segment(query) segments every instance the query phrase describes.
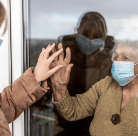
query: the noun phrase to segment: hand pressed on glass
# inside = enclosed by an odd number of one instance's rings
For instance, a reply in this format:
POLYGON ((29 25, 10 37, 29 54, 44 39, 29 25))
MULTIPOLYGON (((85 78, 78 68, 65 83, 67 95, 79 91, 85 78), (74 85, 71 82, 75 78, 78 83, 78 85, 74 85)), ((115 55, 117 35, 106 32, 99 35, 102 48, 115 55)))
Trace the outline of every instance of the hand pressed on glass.
POLYGON ((62 66, 63 65, 57 65, 51 69, 50 70, 50 66, 53 60, 62 52, 63 52, 63 48, 61 48, 61 49, 50 56, 49 55, 49 54, 55 46, 55 44, 51 44, 53 45, 49 45, 46 49, 43 48, 41 53, 38 59, 38 61, 34 71, 34 75, 37 81, 38 82, 43 81, 47 79, 54 73, 59 70, 62 66))
MULTIPOLYGON (((71 69, 73 66, 73 64, 70 64, 71 56, 71 52, 69 48, 67 48, 66 51, 66 56, 64 59, 64 52, 62 52, 59 56, 59 58, 55 58, 58 60, 55 60, 51 63, 50 68, 53 68, 59 65, 62 65, 63 67, 52 75, 50 78, 51 78, 52 85, 53 91, 54 96, 57 101, 58 101, 63 97, 66 95, 67 91, 67 85, 69 81, 71 69)), ((59 44, 58 45, 58 46, 59 51, 62 47, 63 48, 61 43, 59 44)), ((56 50, 54 48, 52 51, 53 55, 54 54, 56 50)))

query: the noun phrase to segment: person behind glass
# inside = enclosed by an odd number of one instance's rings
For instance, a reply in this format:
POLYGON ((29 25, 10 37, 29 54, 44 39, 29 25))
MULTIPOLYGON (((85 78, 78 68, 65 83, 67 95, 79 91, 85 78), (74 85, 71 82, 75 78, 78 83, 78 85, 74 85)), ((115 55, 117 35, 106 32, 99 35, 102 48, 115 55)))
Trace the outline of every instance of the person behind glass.
MULTIPOLYGON (((8 123, 10 123, 13 121, 26 109, 41 98, 47 92, 49 88, 47 84, 47 80, 52 74, 56 72, 61 68, 63 67, 62 65, 58 65, 52 69, 49 68, 55 58, 62 52, 63 52, 63 49, 60 50, 56 52, 51 56, 49 56, 49 54, 53 49, 55 46, 55 44, 51 44, 53 45, 49 45, 46 49, 44 47, 38 59, 37 65, 36 65, 35 69, 31 67, 32 68, 27 69, 24 74, 19 77, 12 85, 5 87, 0 95, 0 136, 11 136, 11 135, 8 123), (46 81, 40 86, 38 83, 42 81, 46 81)), ((0 28, 5 21, 5 26, 3 34, 4 35, 7 29, 8 25, 6 10, 3 4, 0 1, 0 28)))
MULTIPOLYGON (((76 26, 77 33, 71 35, 59 36, 58 40, 58 44, 60 41, 63 45, 64 50, 68 47, 70 47, 71 51, 71 61, 74 65, 72 68, 69 82, 67 86, 69 91, 70 96, 76 96, 76 94, 81 94, 85 92, 93 85, 97 82, 104 78, 108 75, 112 75, 110 70, 112 65, 111 59, 110 52, 114 46, 114 39, 112 36, 108 36, 107 33, 107 29, 106 22, 104 18, 100 13, 96 12, 86 12, 81 15, 78 22, 77 27, 76 26)), ((89 132, 89 127, 90 123, 93 118, 93 116, 87 118, 79 121, 73 122, 68 122, 68 123, 57 113, 60 126, 64 126, 64 131, 60 133, 62 133, 62 135, 66 135, 66 136, 70 135, 85 136, 90 135, 89 132)))
MULTIPOLYGON (((107 76, 103 79, 93 85, 89 90, 82 94, 78 94, 75 96, 71 96, 69 93, 70 90, 68 89, 67 85, 69 81, 70 73, 71 69, 67 70, 68 69, 63 68, 63 70, 57 72, 51 76, 52 85, 53 89, 53 101, 61 115, 68 121, 74 121, 79 120, 94 114, 94 117, 89 127, 90 135, 93 136, 127 136, 129 135, 134 136, 138 135, 138 77, 138 41, 134 41, 127 39, 129 40, 122 40, 118 42, 113 50, 112 57, 112 66, 111 70, 112 76, 107 76)), ((63 53, 59 55, 61 59, 56 61, 54 66, 60 64, 64 65, 64 55, 63 53)), ((135 38, 129 33, 132 37, 128 37, 131 39, 135 38)), ((133 31, 133 36, 136 33, 133 31)), ((71 58, 71 52, 70 55, 68 58, 71 58)), ((126 35, 126 33, 123 34, 126 35)))

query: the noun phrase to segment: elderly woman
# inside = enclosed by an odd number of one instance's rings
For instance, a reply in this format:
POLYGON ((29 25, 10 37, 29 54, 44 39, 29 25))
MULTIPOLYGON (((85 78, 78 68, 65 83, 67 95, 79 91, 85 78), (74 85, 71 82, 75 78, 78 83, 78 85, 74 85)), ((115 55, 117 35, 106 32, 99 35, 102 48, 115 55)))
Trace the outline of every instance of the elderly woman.
POLYGON ((76 97, 71 97, 68 92, 67 86, 69 79, 72 64, 69 64, 70 60, 71 52, 69 52, 68 57, 68 62, 65 62, 63 57, 63 53, 59 56, 60 60, 55 61, 55 65, 60 64, 64 64, 66 63, 67 67, 57 72, 52 76, 51 75, 51 80, 53 84, 52 86, 54 91, 53 92, 54 99, 53 100, 57 108, 64 118, 71 121, 79 120, 94 114, 94 118, 90 125, 89 131, 92 136, 125 136, 129 135, 133 136, 138 134, 138 97, 137 99, 138 93, 138 76, 137 78, 138 70, 138 59, 137 51, 138 45, 134 42, 123 41, 117 44, 113 52, 112 60, 113 62, 111 71, 112 77, 108 76, 96 83, 86 92, 82 94, 77 94, 76 97))

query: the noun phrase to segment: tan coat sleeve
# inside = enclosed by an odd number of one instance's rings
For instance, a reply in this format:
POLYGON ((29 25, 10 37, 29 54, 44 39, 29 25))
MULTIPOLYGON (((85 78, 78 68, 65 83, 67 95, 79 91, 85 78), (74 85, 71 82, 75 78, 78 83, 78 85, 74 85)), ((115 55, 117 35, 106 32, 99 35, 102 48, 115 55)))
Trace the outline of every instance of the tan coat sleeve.
POLYGON ((24 74, 15 81, 12 85, 5 88, 1 94, 1 98, 0 101, 2 110, 5 115, 6 118, 8 123, 10 123, 16 119, 24 110, 37 101, 47 92, 48 87, 42 88, 37 82, 34 76, 33 71, 34 70, 33 68, 29 68, 24 74))
POLYGON ((0 136, 11 136, 11 135, 8 123, 3 112, 1 108, 0 109, 0 136))
MULTIPOLYGON (((93 115, 97 104, 98 100, 102 94, 102 85, 103 87, 106 79, 103 79, 101 80, 95 84, 86 92, 82 94, 77 94, 76 97, 71 97, 67 91, 67 94, 58 102, 54 102, 54 99, 53 101, 60 113, 66 120, 70 121, 74 121, 82 119, 89 116, 93 115)), ((107 76, 106 78, 108 78, 107 76)))

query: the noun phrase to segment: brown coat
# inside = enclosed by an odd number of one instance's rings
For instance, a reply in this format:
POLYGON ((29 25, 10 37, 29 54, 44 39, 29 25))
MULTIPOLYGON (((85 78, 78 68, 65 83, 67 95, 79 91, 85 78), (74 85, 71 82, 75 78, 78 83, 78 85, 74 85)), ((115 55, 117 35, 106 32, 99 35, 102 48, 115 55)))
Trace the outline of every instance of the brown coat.
POLYGON ((10 123, 16 119, 22 112, 38 100, 47 92, 48 87, 42 88, 37 82, 33 74, 33 68, 30 68, 11 85, 5 88, 4 89, 2 93, 0 95, 0 136, 11 136, 8 123, 10 123))

